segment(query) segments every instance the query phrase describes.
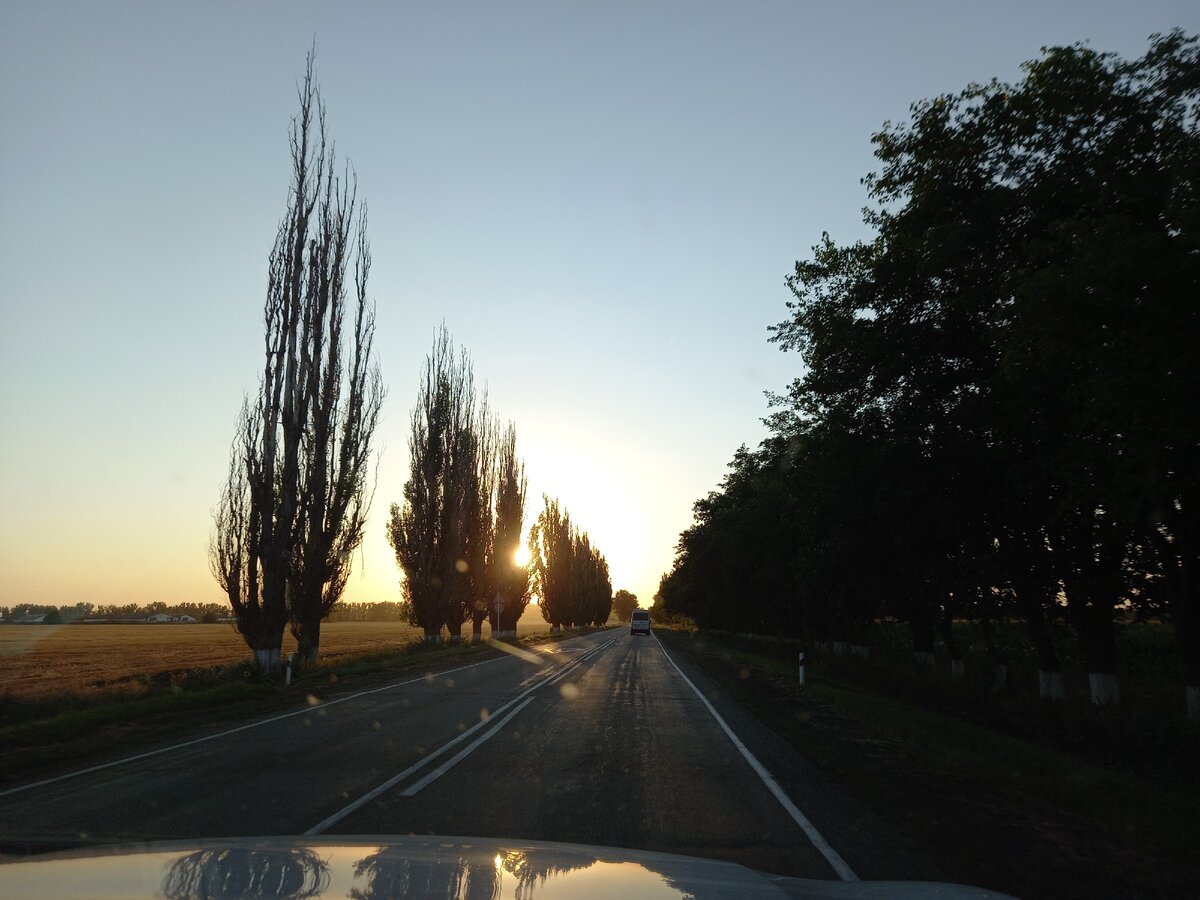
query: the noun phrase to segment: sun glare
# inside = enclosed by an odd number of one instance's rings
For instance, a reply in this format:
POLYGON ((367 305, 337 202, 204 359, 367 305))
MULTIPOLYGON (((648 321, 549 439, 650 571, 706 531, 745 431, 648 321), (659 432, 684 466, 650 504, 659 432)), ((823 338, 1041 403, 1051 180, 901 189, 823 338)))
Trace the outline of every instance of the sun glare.
POLYGON ((521 543, 515 551, 513 557, 515 565, 523 567, 528 565, 531 555, 527 545, 521 543))

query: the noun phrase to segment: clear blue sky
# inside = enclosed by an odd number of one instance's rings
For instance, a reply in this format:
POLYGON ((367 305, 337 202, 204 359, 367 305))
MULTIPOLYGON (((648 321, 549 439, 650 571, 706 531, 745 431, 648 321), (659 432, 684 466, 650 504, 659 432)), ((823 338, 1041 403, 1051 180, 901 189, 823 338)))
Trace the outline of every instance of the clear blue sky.
POLYGON ((221 600, 207 570, 206 544, 239 403, 260 369, 266 260, 288 187, 287 131, 305 53, 315 37, 318 72, 338 153, 352 158, 369 208, 380 361, 389 392, 378 442, 382 452, 372 520, 346 599, 397 599, 399 577, 383 532, 389 502, 400 500, 407 467, 406 427, 421 362, 442 319, 471 354, 499 415, 515 420, 535 499, 544 491, 557 495, 609 560, 615 583, 649 602, 696 500, 718 484, 737 445, 761 440, 766 390, 779 390, 801 371, 799 360, 767 344, 767 326, 785 317, 784 277, 826 229, 839 241, 861 237, 862 176, 873 168, 869 137, 886 120, 905 120, 910 102, 993 77, 1012 80, 1043 45, 1078 42, 1136 57, 1153 31, 1200 29, 1196 2, 652 2, 292 3, 0 2, 0 21, 0 604, 221 600))

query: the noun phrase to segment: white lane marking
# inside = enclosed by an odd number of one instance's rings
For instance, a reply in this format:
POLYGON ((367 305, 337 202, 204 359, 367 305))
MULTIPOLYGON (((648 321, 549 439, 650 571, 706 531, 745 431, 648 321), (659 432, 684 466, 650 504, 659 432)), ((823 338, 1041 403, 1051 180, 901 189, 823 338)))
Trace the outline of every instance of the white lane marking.
POLYGON ((535 699, 528 697, 492 728, 486 732, 449 760, 404 790, 402 796, 411 797, 449 770, 497 733, 513 718, 535 699))
POLYGON ((692 689, 729 738, 777 800, 805 833, 815 848, 820 852, 843 881, 859 881, 858 877, 845 861, 831 846, 793 802, 771 774, 757 759, 731 729, 710 702, 667 653, 661 642, 654 636, 664 656, 680 676, 692 689))
POLYGON ((515 703, 526 694, 523 694, 504 705, 486 719, 482 720, 430 753, 420 760, 357 799, 345 807, 322 821, 305 832, 305 836, 318 835, 425 766, 482 728, 490 724, 496 715, 515 703))
MULTIPOLYGON (((490 714, 489 718, 476 724, 401 772, 379 785, 305 832, 305 836, 314 836, 320 834, 413 774, 494 720, 496 716, 548 683, 555 683, 558 679, 578 666, 590 655, 609 646, 615 637, 593 648, 579 658, 566 665, 557 678, 553 671, 490 714)), ((416 790, 421 789, 468 754, 463 752, 433 774, 420 781, 416 790)), ((512 713, 496 726, 496 731, 526 705, 522 704, 520 708, 512 713)), ((483 742, 482 738, 472 745, 471 749, 483 742)), ((405 791, 404 796, 412 796, 405 791)), ((531 680, 526 679, 522 686, 531 680)))
POLYGON ((549 684, 556 684, 563 679, 582 663, 592 656, 600 652, 612 643, 611 640, 590 650, 568 665, 560 672, 549 681, 549 684))
MULTIPOLYGON (((311 713, 324 708, 372 694, 426 681, 427 674, 416 678, 357 693, 261 720, 209 735, 74 771, 58 776, 0 791, 0 798, 24 791, 185 748, 300 715, 311 713)), ((508 655, 497 658, 432 674, 437 677, 513 658, 508 655)))

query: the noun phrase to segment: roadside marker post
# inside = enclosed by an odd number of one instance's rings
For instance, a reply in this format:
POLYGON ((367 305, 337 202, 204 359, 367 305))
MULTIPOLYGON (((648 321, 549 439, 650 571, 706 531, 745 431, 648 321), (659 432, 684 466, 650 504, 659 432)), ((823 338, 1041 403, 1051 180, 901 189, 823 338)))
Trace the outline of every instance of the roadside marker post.
POLYGON ((799 652, 798 673, 798 683, 803 686, 806 682, 806 654, 803 650, 799 652))

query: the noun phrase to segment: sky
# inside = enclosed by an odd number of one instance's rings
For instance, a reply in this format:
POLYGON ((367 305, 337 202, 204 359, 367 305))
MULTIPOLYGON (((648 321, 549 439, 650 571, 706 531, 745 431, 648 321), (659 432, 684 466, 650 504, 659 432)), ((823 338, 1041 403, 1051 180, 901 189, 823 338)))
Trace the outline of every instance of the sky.
POLYGON ((399 576, 384 525, 407 480, 407 433, 420 367, 441 321, 470 353, 496 414, 514 422, 529 478, 531 519, 546 493, 558 498, 609 561, 613 582, 649 604, 697 499, 717 487, 736 448, 765 438, 766 397, 803 373, 801 359, 768 343, 768 327, 787 317, 785 277, 824 232, 843 242, 865 237, 863 176, 875 168, 870 138, 887 121, 906 121, 910 103, 995 77, 1012 81, 1043 46, 1082 42, 1132 58, 1145 52, 1148 35, 1175 27, 1200 33, 1200 5, 1193 2, 675 2, 213 3, 0 1, 0 603, 221 602, 205 552, 239 407, 260 372, 266 263, 289 186, 288 128, 305 55, 311 45, 338 155, 352 161, 369 214, 378 357, 388 392, 377 437, 378 475, 370 521, 345 600, 399 600, 399 576))

